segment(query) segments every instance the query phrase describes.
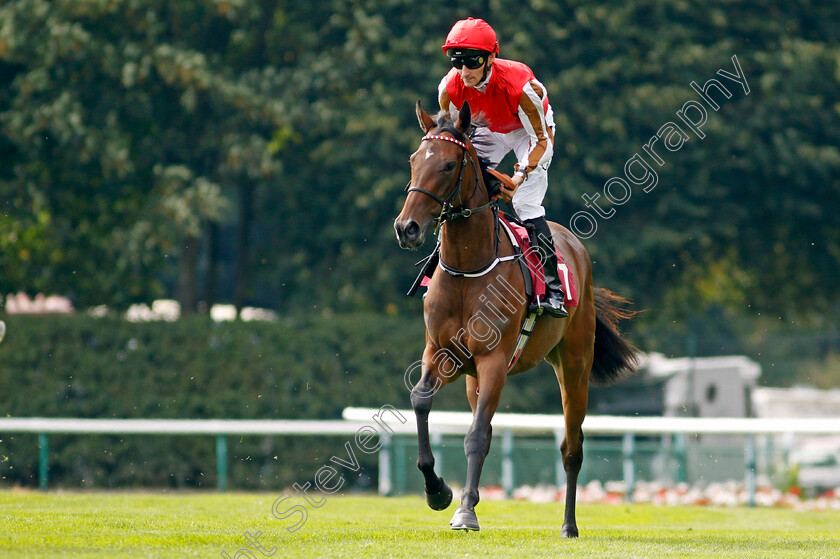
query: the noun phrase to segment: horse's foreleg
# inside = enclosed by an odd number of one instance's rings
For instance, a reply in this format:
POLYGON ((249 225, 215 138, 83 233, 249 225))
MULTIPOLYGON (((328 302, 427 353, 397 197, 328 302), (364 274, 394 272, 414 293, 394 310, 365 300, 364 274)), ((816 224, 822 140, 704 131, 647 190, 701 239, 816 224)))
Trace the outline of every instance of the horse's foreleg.
POLYGON ((418 438, 418 458, 417 465, 425 480, 425 489, 427 504, 434 510, 445 510, 452 501, 452 490, 441 477, 437 476, 434 469, 435 462, 430 443, 428 419, 432 406, 434 393, 442 386, 441 382, 425 364, 421 378, 411 391, 411 403, 416 415, 418 438))
POLYGON ((464 441, 465 452, 467 459, 467 476, 461 498, 461 504, 450 522, 453 529, 480 530, 474 509, 479 500, 479 483, 484 461, 489 451, 492 438, 491 421, 499 402, 506 375, 506 371, 503 361, 499 367, 497 362, 477 362, 478 374, 480 381, 480 388, 473 414, 473 421, 464 441))

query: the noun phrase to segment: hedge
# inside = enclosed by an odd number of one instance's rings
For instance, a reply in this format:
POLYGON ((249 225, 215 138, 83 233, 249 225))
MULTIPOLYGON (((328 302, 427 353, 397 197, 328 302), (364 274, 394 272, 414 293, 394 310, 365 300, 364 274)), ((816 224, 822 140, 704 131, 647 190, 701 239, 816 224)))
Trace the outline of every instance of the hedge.
MULTIPOLYGON (((351 315, 286 317, 274 322, 213 322, 202 315, 171 322, 134 323, 113 317, 67 316, 3 316, 9 332, 0 347, 0 414, 15 417, 291 419, 337 419, 346 406, 409 408, 409 394, 403 379, 405 370, 419 358, 424 344, 422 319, 418 316, 351 315)), ((210 436, 152 436, 54 435, 50 437, 50 484, 55 487, 216 487, 215 442, 210 436)), ((341 456, 346 437, 291 437, 249 436, 229 438, 229 486, 244 489, 275 489, 306 481, 333 455, 341 456)), ((37 435, 0 433, 0 486, 37 486, 37 435)), ((549 368, 549 374, 529 374, 511 378, 503 396, 501 411, 560 411, 560 394, 549 368)), ((438 394, 435 409, 467 410, 462 379, 438 394)), ((364 463, 355 485, 362 488, 376 482, 376 456, 357 456, 364 463)))

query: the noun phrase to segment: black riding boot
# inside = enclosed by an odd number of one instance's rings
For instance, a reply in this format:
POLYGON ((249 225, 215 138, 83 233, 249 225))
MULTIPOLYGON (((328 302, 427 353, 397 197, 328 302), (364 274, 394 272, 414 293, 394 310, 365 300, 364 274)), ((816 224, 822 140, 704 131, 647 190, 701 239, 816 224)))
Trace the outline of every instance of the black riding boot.
POLYGON ((539 301, 539 306, 544 312, 553 317, 560 318, 568 317, 568 313, 564 306, 565 295, 558 274, 558 264, 554 245, 550 229, 544 217, 525 220, 532 225, 531 238, 534 247, 539 247, 544 262, 543 271, 545 277, 546 291, 545 299, 539 301))

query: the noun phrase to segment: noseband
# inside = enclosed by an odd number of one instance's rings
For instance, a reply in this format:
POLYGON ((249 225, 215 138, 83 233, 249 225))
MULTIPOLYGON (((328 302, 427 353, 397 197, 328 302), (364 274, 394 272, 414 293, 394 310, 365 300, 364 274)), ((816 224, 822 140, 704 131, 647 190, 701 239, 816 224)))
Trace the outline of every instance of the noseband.
POLYGON ((436 219, 435 235, 444 222, 461 218, 469 218, 472 214, 497 205, 495 201, 491 201, 484 205, 477 208, 467 208, 455 209, 454 200, 459 197, 463 180, 463 173, 468 161, 474 166, 474 194, 479 185, 479 168, 474 159, 469 153, 469 147, 464 142, 452 137, 428 134, 421 139, 421 143, 427 140, 441 140, 456 144, 464 150, 464 154, 455 187, 449 195, 444 199, 432 192, 421 187, 411 186, 410 180, 404 191, 409 192, 416 191, 433 199, 442 207, 440 215, 436 219))

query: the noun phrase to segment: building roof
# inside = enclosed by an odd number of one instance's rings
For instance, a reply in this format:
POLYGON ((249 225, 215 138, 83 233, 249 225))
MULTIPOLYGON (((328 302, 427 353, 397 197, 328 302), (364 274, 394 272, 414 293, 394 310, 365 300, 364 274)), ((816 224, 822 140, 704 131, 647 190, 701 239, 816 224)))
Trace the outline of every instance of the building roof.
POLYGON ((691 357, 669 358, 659 353, 650 353, 641 355, 639 368, 652 377, 670 377, 683 372, 692 371, 696 372, 719 371, 725 371, 729 370, 740 375, 742 379, 754 381, 760 377, 761 373, 760 364, 743 355, 707 357, 691 357))

